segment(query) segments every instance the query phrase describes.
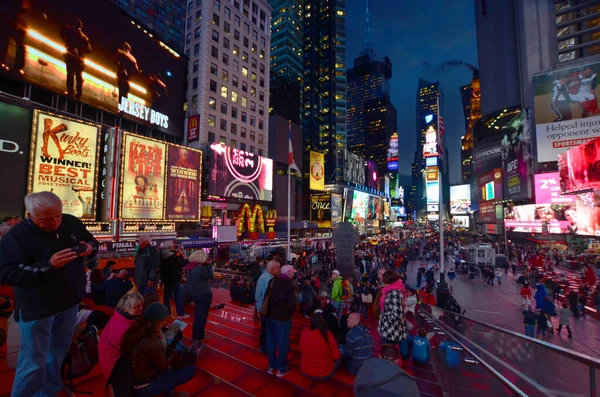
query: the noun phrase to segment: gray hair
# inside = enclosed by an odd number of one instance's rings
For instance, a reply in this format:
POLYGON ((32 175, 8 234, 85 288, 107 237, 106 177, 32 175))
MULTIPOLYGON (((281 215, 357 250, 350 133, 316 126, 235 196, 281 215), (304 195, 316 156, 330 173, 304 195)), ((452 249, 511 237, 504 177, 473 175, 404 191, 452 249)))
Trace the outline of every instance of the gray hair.
POLYGON ((139 244, 141 245, 145 242, 147 242, 149 245, 151 242, 151 238, 147 236, 143 236, 139 238, 139 244))
POLYGON ((117 309, 122 310, 120 311, 126 312, 135 306, 135 305, 141 303, 143 305, 144 299, 140 293, 136 292, 128 292, 120 299, 117 305, 117 309))
POLYGON ((43 192, 31 193, 25 197, 24 202, 26 209, 26 211, 34 215, 38 210, 48 208, 62 208, 62 201, 57 195, 52 192, 46 191, 41 191, 43 192))

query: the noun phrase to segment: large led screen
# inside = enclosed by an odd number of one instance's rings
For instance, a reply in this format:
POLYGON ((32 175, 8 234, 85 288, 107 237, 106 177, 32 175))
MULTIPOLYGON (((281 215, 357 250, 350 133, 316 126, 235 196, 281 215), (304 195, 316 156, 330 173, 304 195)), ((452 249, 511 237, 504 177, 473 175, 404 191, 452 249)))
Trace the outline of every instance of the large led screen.
POLYGON ((439 202, 439 182, 437 181, 426 182, 426 190, 427 204, 438 204, 439 202))
POLYGON ((362 192, 358 191, 354 191, 353 196, 352 205, 352 209, 351 218, 355 221, 362 223, 364 223, 367 216, 367 211, 369 198, 369 194, 362 192))
POLYGON ((183 130, 183 115, 182 109, 185 79, 185 63, 179 54, 162 43, 134 22, 115 5, 108 1, 38 0, 7 0, 0 16, 0 39, 4 45, 0 46, 0 62, 9 69, 0 68, 0 72, 13 76, 56 93, 68 95, 89 105, 117 114, 121 114, 145 124, 152 125, 178 136, 183 130))
MULTIPOLYGON (((63 212, 83 219, 95 219, 96 215, 97 168, 99 155, 98 147, 99 137, 99 126, 80 122, 73 119, 57 116, 44 112, 34 111, 33 128, 30 155, 31 168, 28 188, 29 192, 51 191, 60 197, 63 203, 63 212)), ((11 170, 2 170, 6 173, 11 170)))
POLYGON ((576 202, 576 195, 561 195, 560 177, 558 172, 553 172, 551 173, 537 174, 534 176, 535 194, 535 200, 536 204, 544 205, 553 204, 571 204, 576 202))
POLYGON ((373 196, 369 195, 368 200, 367 219, 378 219, 380 214, 380 205, 382 198, 378 196, 373 196))
POLYGON ((243 199, 261 201, 271 201, 273 189, 273 160, 251 153, 217 143, 211 144, 210 171, 208 190, 209 195, 224 197, 233 197, 243 199))
POLYGON ((470 201, 471 197, 470 186, 471 185, 466 184, 462 185, 450 186, 450 214, 467 214, 470 210, 470 201))
POLYGON ((202 152, 184 147, 175 145, 168 145, 168 152, 167 175, 166 198, 166 219, 171 220, 192 221, 199 220, 201 171, 202 152))
POLYGON ((600 190, 600 137, 577 147, 571 149, 559 155, 559 163, 561 190, 564 193, 578 192, 591 189, 596 190, 600 190))
POLYGON ((434 126, 429 126, 425 134, 425 142, 423 146, 423 157, 433 157, 438 155, 437 142, 437 131, 432 127, 434 126))

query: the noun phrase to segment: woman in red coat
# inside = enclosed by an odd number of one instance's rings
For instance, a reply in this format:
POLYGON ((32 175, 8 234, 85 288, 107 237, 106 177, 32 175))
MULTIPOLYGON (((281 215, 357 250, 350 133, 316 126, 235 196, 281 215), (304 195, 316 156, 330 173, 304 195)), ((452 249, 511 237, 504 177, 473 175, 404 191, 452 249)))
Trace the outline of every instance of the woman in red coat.
POLYGON ((327 328, 325 321, 319 309, 311 316, 310 328, 305 328, 300 336, 299 348, 301 355, 300 369, 303 374, 308 377, 315 380, 326 380, 332 378, 336 371, 340 363, 341 354, 334 336, 327 328))

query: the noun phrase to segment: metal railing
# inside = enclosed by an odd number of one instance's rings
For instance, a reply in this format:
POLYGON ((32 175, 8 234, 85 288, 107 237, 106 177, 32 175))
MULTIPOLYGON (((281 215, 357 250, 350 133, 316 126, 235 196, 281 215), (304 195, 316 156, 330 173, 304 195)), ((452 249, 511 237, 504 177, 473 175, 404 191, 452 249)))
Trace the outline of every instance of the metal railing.
POLYGON ((465 372, 472 372, 474 378, 480 379, 480 383, 486 383, 490 390, 501 395, 527 396, 584 397, 599 397, 600 393, 596 380, 600 372, 600 360, 596 358, 570 350, 508 330, 435 307, 420 306, 418 312, 424 325, 446 334, 449 340, 453 342, 456 350, 461 350, 463 355, 461 373, 454 377, 447 377, 447 389, 463 391, 459 393, 448 393, 453 397, 459 395, 468 395, 468 377, 464 377, 465 372), (466 357, 471 357, 470 363, 477 362, 480 366, 469 364, 470 368, 464 365, 466 357))

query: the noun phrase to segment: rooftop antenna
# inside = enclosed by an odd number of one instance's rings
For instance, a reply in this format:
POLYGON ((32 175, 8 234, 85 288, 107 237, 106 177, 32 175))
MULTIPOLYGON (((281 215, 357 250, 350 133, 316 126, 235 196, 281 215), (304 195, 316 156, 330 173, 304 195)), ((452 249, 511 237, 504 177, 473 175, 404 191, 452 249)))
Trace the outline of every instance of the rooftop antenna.
POLYGON ((370 37, 370 30, 369 9, 369 0, 366 0, 366 6, 365 15, 366 19, 365 26, 366 31, 365 44, 365 48, 367 49, 371 48, 370 37))

